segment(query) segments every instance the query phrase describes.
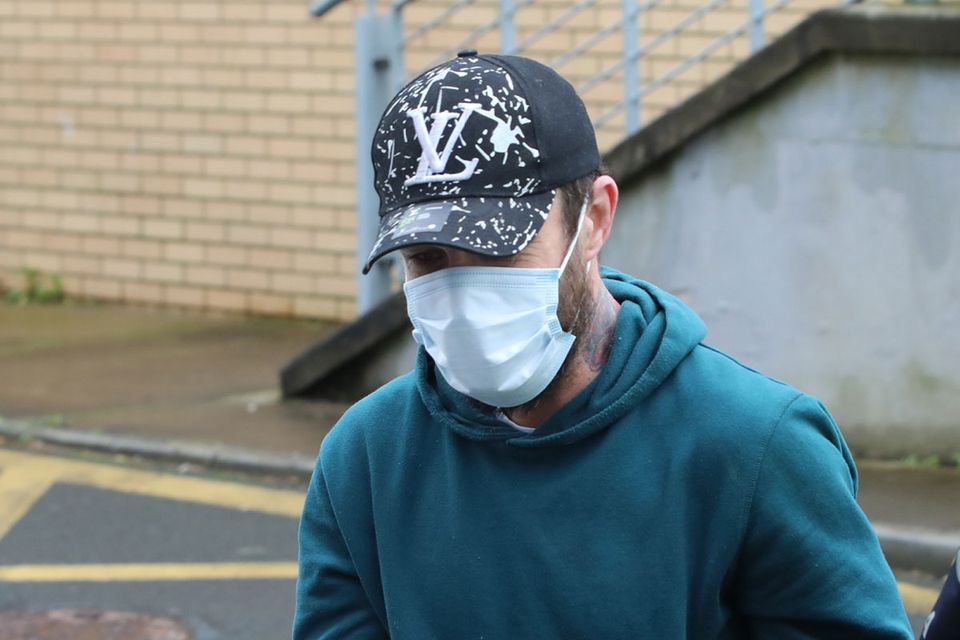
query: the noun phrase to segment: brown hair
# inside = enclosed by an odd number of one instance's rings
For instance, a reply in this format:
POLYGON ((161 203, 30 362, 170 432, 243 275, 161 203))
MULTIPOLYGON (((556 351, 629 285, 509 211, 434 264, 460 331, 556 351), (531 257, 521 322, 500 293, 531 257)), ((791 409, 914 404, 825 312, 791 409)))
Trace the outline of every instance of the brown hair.
POLYGON ((592 197, 592 187, 595 180, 600 176, 608 173, 606 166, 602 164, 599 168, 584 176, 562 186, 558 190, 561 196, 564 216, 564 224, 568 238, 572 238, 577 228, 580 210, 585 198, 592 197))

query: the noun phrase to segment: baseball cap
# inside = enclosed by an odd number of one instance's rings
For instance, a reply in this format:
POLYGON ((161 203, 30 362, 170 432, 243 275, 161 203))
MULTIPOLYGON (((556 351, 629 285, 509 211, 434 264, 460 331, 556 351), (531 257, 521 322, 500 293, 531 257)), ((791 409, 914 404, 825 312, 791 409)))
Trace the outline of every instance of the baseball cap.
POLYGON ((464 53, 425 72, 407 84, 387 106, 375 132, 371 150, 375 174, 375 186, 380 198, 378 237, 362 270, 365 274, 380 257, 401 247, 418 244, 439 244, 489 256, 509 256, 521 252, 541 228, 558 188, 598 169, 601 161, 592 124, 577 91, 553 69, 528 57, 464 53))

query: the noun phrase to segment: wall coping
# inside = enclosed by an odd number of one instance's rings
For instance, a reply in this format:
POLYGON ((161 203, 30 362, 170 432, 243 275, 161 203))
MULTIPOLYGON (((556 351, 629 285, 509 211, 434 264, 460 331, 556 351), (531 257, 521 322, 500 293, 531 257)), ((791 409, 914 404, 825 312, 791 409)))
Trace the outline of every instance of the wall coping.
POLYGON ((604 160, 622 188, 637 181, 643 173, 680 148, 697 135, 751 102, 819 57, 831 53, 960 56, 960 6, 920 6, 854 5, 847 7, 822 10, 812 14, 787 33, 735 67, 729 72, 620 143, 606 154, 604 160))

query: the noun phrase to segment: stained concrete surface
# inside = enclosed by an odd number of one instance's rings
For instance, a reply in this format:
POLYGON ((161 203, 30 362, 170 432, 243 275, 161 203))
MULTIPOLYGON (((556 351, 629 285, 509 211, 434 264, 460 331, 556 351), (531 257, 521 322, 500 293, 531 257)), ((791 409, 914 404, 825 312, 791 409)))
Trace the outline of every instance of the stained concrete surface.
POLYGON ((24 419, 39 424, 212 442, 226 442, 237 446, 314 455, 324 434, 346 408, 345 404, 322 402, 279 402, 277 376, 282 364, 337 325, 313 321, 214 316, 115 306, 0 306, 0 417, 24 419))

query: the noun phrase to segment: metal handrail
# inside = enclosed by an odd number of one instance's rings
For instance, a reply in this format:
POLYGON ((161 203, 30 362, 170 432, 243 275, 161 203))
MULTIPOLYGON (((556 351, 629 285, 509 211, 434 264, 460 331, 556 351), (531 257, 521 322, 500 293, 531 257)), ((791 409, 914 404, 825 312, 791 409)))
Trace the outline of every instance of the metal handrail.
POLYGON ((548 22, 543 26, 535 31, 529 36, 516 46, 519 52, 525 50, 532 44, 567 21, 588 8, 596 4, 597 0, 582 0, 556 18, 548 22))
POLYGON ((425 23, 404 37, 404 43, 408 43, 420 38, 427 32, 446 21, 449 17, 456 13, 461 9, 475 2, 475 0, 459 0, 453 3, 442 12, 435 18, 425 23))

